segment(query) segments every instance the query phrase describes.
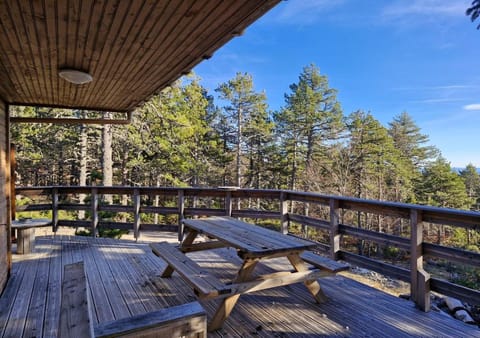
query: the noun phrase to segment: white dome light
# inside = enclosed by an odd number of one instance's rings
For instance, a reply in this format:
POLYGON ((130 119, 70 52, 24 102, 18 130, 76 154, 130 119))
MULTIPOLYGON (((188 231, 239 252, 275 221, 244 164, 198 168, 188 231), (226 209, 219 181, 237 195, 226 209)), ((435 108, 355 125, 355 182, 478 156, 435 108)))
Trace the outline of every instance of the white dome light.
POLYGON ((61 69, 59 72, 59 76, 66 80, 67 81, 71 82, 71 83, 79 85, 91 82, 93 78, 90 74, 79 70, 71 69, 61 69))

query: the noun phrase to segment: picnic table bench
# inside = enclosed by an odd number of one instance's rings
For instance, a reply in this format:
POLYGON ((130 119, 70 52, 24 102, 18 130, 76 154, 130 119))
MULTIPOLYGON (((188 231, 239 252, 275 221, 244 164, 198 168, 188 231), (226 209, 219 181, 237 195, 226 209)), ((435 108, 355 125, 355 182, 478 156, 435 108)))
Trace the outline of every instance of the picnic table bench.
POLYGON ((34 249, 35 237, 35 228, 48 226, 52 225, 52 221, 49 219, 42 219, 44 218, 36 219, 32 219, 28 218, 26 219, 14 220, 11 224, 11 228, 17 230, 17 254, 27 254, 31 253, 34 249))
POLYGON ((322 277, 330 276, 344 270, 349 269, 348 265, 317 255, 309 250, 315 247, 316 243, 283 234, 228 217, 212 217, 204 219, 184 220, 185 227, 189 232, 179 247, 166 242, 150 244, 153 253, 165 260, 167 265, 161 276, 170 277, 175 270, 192 288, 196 296, 200 299, 223 298, 216 312, 208 326, 208 330, 212 331, 220 328, 231 312, 240 295, 252 292, 295 283, 303 282, 317 302, 324 302, 326 298, 317 280, 322 277), (232 247, 237 249, 237 254, 244 260, 235 279, 226 283, 209 272, 207 268, 202 267, 185 254, 194 251, 206 250, 220 247, 232 247), (258 262, 279 257, 286 257, 293 267, 293 271, 287 270, 264 275, 254 276, 253 272, 258 262), (211 240, 204 242, 193 243, 199 233, 207 235, 211 240))

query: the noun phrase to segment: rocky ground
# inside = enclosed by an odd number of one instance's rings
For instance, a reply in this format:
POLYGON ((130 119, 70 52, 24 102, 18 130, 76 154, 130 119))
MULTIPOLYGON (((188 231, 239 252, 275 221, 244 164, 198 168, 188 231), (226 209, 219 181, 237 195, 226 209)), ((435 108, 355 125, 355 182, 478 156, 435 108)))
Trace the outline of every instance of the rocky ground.
MULTIPOLYGON (((376 272, 370 270, 357 267, 353 267, 348 271, 341 274, 347 277, 351 278, 365 284, 395 296, 409 299, 410 291, 410 284, 402 281, 390 278, 376 272)), ((466 325, 475 325, 480 326, 480 306, 472 306, 462 301, 454 313, 448 308, 446 300, 448 298, 443 295, 433 292, 431 292, 431 298, 432 310, 441 312, 449 316, 455 317, 459 320, 466 322, 466 325), (464 318, 465 312, 461 313, 463 309, 474 321, 464 318)))

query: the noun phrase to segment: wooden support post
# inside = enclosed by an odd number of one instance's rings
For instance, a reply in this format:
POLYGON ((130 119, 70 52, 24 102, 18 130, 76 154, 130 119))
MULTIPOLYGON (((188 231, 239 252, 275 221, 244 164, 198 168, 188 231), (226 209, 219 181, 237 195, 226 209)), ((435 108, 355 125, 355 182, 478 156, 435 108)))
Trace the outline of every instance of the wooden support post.
POLYGON ((281 191, 280 196, 280 211, 281 227, 281 231, 284 235, 288 233, 289 224, 288 209, 288 203, 287 196, 286 192, 281 191))
POLYGON ((430 276, 423 268, 423 223, 421 211, 415 210, 410 210, 411 236, 411 298, 416 303, 417 307, 426 312, 430 311, 430 276))
POLYGON ((56 234, 58 227, 58 200, 59 202, 58 194, 58 190, 57 188, 53 188, 52 191, 52 233, 53 231, 55 235, 56 234))
POLYGON ((178 241, 182 243, 183 238, 184 226, 183 224, 184 216, 185 203, 184 190, 179 189, 181 190, 178 190, 178 241))
POLYGON ((98 225, 99 220, 98 209, 99 200, 98 199, 98 189, 96 188, 92 188, 91 191, 91 210, 92 214, 91 219, 91 232, 93 237, 96 237, 96 233, 98 225))
POLYGON ((133 225, 134 231, 134 236, 135 240, 138 240, 139 236, 140 222, 141 222, 140 217, 140 210, 141 198, 140 194, 139 189, 134 189, 133 199, 134 217, 134 221, 133 225))
POLYGON ((330 257, 334 260, 338 260, 339 257, 341 236, 339 230, 339 214, 340 216, 339 200, 331 198, 329 203, 330 207, 330 257))
POLYGON ((231 217, 232 213, 232 192, 230 191, 226 191, 225 200, 225 211, 226 216, 227 216, 231 217))
MULTIPOLYGON (((15 219, 16 211, 15 172, 15 148, 13 144, 9 143, 9 109, 7 105, 6 109, 5 122, 5 129, 4 129, 6 137, 4 147, 5 145, 5 150, 10 156, 5 158, 5 175, 6 173, 5 182, 5 187, 4 191, 7 204, 5 212, 5 216, 4 220, 6 224, 6 235, 8 239, 6 242, 7 255, 6 259, 7 267, 7 274, 6 279, 10 278, 12 263, 12 241, 15 237, 15 231, 11 227, 11 222, 15 219), (10 185, 10 189, 6 188, 10 185)), ((3 147, 0 144, 0 149, 3 147)), ((0 124, 3 122, 1 119, 0 124)))
POLYGON ((15 220, 16 218, 16 194, 15 190, 16 174, 16 157, 15 146, 12 142, 10 145, 10 173, 9 177, 10 183, 10 206, 11 220, 15 220))

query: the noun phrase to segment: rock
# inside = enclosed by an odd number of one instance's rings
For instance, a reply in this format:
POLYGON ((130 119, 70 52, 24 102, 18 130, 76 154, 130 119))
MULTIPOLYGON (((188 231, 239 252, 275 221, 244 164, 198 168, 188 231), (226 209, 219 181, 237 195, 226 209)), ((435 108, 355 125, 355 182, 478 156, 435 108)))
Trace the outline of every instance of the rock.
POLYGON ((461 301, 455 298, 451 297, 445 297, 445 303, 455 318, 469 324, 475 324, 475 322, 468 312, 467 310, 461 301))

